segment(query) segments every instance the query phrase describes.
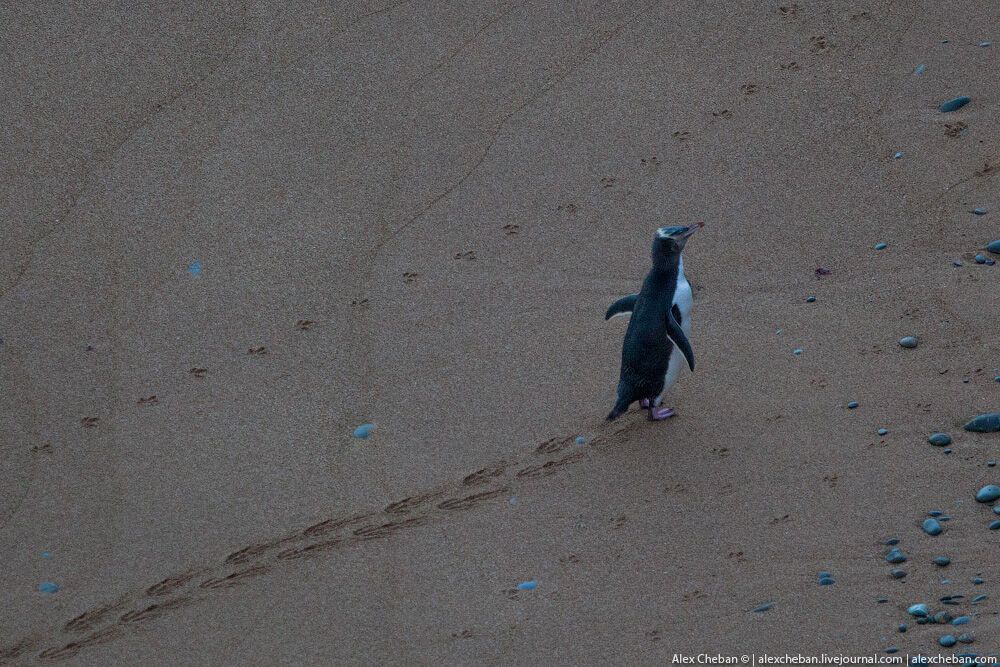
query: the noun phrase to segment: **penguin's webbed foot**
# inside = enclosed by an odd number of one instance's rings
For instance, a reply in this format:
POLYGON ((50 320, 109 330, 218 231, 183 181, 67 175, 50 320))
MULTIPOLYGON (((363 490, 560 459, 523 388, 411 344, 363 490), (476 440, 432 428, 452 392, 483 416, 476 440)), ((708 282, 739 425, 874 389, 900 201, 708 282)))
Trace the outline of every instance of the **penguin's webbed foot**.
POLYGON ((651 402, 650 404, 650 399, 646 398, 642 399, 641 398, 640 404, 643 409, 647 409, 650 408, 651 402))
POLYGON ((675 415, 673 408, 657 407, 650 407, 650 419, 654 421, 659 421, 664 420, 675 415))

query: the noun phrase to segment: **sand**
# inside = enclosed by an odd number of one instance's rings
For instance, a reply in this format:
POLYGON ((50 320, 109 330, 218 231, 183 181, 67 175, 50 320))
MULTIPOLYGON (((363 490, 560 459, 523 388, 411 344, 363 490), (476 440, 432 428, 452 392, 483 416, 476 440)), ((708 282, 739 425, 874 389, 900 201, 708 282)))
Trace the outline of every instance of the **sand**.
POLYGON ((17 665, 58 661, 78 665, 666 664, 677 654, 826 654, 937 653, 940 634, 973 632, 978 654, 1000 651, 998 535, 985 527, 993 515, 973 499, 981 483, 1000 482, 998 436, 959 429, 974 414, 1000 408, 997 269, 971 261, 999 233, 997 48, 978 46, 1000 22, 1000 9, 988 3, 538 2, 403 2, 325 6, 189 2, 150 7, 19 3, 2 9, 3 177, 0 181, 0 406, 0 657, 17 665), (607 305, 639 285, 657 225, 706 221, 684 254, 695 295, 692 342, 698 363, 666 399, 679 416, 652 424, 636 409, 609 425, 625 320, 602 321, 607 305), (913 602, 977 616, 962 629, 929 625, 896 632, 913 602), (891 579, 883 542, 895 536, 909 558, 903 580, 891 579), (919 530, 927 511, 938 508, 953 518, 937 538, 919 530), (925 441, 936 430, 954 437, 950 456, 925 441), (973 102, 949 115, 936 105, 962 93, 973 102), (947 593, 968 596, 956 607, 936 602, 947 593), (377 426, 367 440, 351 437, 367 421, 377 426), (905 334, 920 338, 916 350, 897 346, 905 334))

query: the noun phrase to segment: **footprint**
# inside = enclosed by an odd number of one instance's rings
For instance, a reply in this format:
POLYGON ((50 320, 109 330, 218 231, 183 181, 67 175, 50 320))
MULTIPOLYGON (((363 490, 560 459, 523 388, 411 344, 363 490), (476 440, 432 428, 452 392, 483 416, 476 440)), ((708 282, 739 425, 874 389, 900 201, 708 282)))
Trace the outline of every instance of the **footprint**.
POLYGON ((780 516, 774 517, 771 518, 770 523, 772 525, 780 524, 790 522, 791 518, 789 514, 785 514, 780 516))
POLYGON ((757 85, 752 83, 748 83, 740 86, 740 92, 746 95, 752 95, 756 93, 758 89, 757 85))
POLYGON ((791 71, 797 71, 801 70, 800 64, 795 61, 789 61, 791 62, 781 64, 780 67, 781 69, 791 71))
POLYGON ((680 141, 685 141, 689 139, 690 133, 686 131, 676 131, 672 133, 672 137, 680 141))
POLYGON ((252 355, 259 356, 267 354, 267 349, 263 346, 259 346, 261 347, 249 348, 247 352, 248 355, 252 355))
POLYGON ((160 603, 155 603, 141 610, 135 610, 124 614, 119 618, 120 623, 126 625, 135 624, 154 619, 171 610, 179 608, 191 603, 193 599, 190 597, 183 597, 160 603))
POLYGON ((990 175, 994 173, 998 169, 992 165, 988 162, 986 162, 983 168, 975 172, 975 176, 982 177, 990 175))
POLYGON ((721 447, 723 448, 713 448, 710 452, 719 458, 725 458, 729 456, 729 448, 721 447))
POLYGON ((729 552, 727 558, 734 560, 738 563, 743 563, 747 562, 743 551, 737 551, 733 552, 729 552))
POLYGON ((405 272, 402 274, 404 281, 404 283, 409 284, 415 283, 420 274, 412 272, 405 272))
POLYGON ((814 36, 810 38, 810 51, 814 54, 822 53, 834 47, 828 42, 825 36, 820 36, 814 36))
POLYGON ((209 578, 199 584, 199 588, 208 589, 227 588, 237 586, 247 579, 262 575, 268 571, 271 566, 267 565, 258 565, 236 572, 232 573, 224 577, 209 578))
POLYGON ((520 230, 520 226, 516 224, 508 224, 503 227, 503 229, 508 236, 517 235, 520 230))
POLYGON ((967 124, 959 121, 953 124, 945 124, 945 130, 944 134, 949 137, 953 138, 961 136, 968 128, 967 124))
POLYGON ((655 642, 660 641, 661 637, 660 636, 660 631, 656 629, 645 632, 645 637, 651 641, 651 642, 655 642))
POLYGON ((151 395, 147 397, 141 398, 136 403, 141 406, 144 405, 154 405, 158 404, 158 399, 156 395, 151 395))
POLYGON ((189 373, 195 377, 200 378, 204 377, 207 373, 207 368, 194 367, 189 370, 189 373))
POLYGON ((492 479, 501 475, 506 471, 506 463, 502 462, 499 464, 481 469, 468 475, 463 479, 462 484, 467 487, 480 485, 488 482, 492 479))
POLYGON ((660 166, 660 162, 657 156, 652 156, 648 158, 641 158, 640 163, 644 166, 652 167, 656 167, 660 166))
POLYGON ((612 529, 619 529, 626 525, 628 521, 627 515, 622 515, 612 519, 611 524, 612 529))
POLYGON ((577 452, 569 455, 561 459, 550 461, 540 465, 530 466, 519 471, 515 476, 519 478, 533 478, 549 476, 558 472, 561 467, 574 463, 585 458, 585 454, 581 452, 577 452))
POLYGON ((791 4, 779 7, 778 10, 781 15, 788 17, 796 17, 800 8, 797 3, 791 3, 791 4))
POLYGON ((369 300, 366 298, 360 298, 356 299, 352 299, 351 305, 355 307, 365 307, 369 304, 369 300))
POLYGON ((565 211, 571 214, 575 214, 577 211, 577 206, 573 202, 568 204, 561 204, 557 206, 557 211, 565 211))
POLYGON ((458 260, 462 259, 467 260, 473 260, 477 259, 475 251, 465 251, 467 252, 462 252, 454 254, 454 259, 458 260))
POLYGON ((451 636, 452 639, 469 639, 475 636, 473 632, 467 629, 463 629, 460 633, 452 633, 451 636))
POLYGON ((296 322, 296 327, 298 330, 305 331, 311 329, 315 322, 310 320, 305 319, 301 319, 296 322))
POLYGON ((500 489, 470 495, 462 498, 448 499, 437 505, 438 508, 444 510, 468 510, 480 504, 499 497, 508 495, 510 491, 509 487, 504 487, 500 489))
POLYGON ((406 498, 392 503, 385 507, 384 512, 391 514, 406 514, 415 510, 428 502, 437 498, 443 495, 444 491, 437 491, 406 498))
POLYGON ((100 420, 98 417, 85 417, 81 419, 81 425, 85 428, 93 428, 97 426, 100 420))
POLYGON ((719 112, 712 112, 713 117, 728 119, 732 117, 733 115, 731 111, 727 109, 725 109, 719 112))
POLYGON ((857 12, 850 15, 850 20, 853 21, 865 20, 870 18, 869 12, 865 11, 860 11, 862 12, 857 12))
POLYGON ((611 177, 605 177, 600 179, 600 182, 604 188, 610 188, 614 186, 618 179, 611 177))

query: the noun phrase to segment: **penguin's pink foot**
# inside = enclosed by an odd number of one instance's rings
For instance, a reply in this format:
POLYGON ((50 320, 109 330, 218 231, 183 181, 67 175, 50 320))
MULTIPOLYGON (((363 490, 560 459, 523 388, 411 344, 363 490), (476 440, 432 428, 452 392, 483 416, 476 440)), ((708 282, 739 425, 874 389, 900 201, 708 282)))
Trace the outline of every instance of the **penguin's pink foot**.
POLYGON ((650 409, 650 419, 656 421, 664 420, 675 415, 673 408, 655 407, 650 409))
POLYGON ((645 398, 640 401, 641 408, 646 409, 647 409, 651 406, 649 398, 645 398))

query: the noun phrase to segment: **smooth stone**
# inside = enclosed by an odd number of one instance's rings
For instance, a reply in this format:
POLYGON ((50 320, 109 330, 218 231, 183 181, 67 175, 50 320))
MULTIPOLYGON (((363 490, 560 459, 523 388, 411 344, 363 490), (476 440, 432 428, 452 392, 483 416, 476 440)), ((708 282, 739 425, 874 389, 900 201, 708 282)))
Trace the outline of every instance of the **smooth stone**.
POLYGON ((949 565, 951 561, 950 557, 944 556, 938 556, 933 559, 933 562, 940 567, 944 567, 949 565))
POLYGON ((885 435, 888 433, 888 429, 884 428, 880 428, 877 432, 879 435, 885 435))
POLYGON ((760 605, 752 610, 751 609, 752 613, 759 613, 766 612, 774 607, 774 602, 768 602, 760 605))
POLYGON ((952 625, 957 626, 963 625, 968 623, 971 621, 971 617, 967 616, 961 616, 954 618, 951 622, 952 625))
POLYGON ((933 623, 940 624, 948 624, 952 619, 952 615, 945 611, 941 611, 936 613, 935 613, 931 619, 933 623))
POLYGON ((855 401, 852 401, 847 404, 847 408, 849 409, 853 409, 857 408, 859 404, 855 401))
POLYGON ((802 354, 804 350, 801 348, 797 348, 793 350, 793 354, 797 356, 802 354))
POLYGON ((587 440, 584 436, 577 436, 575 440, 576 445, 582 445, 586 444, 587 440))
POLYGON ((522 582, 517 585, 517 590, 533 590, 537 588, 538 584, 534 579, 529 581, 522 582))
POLYGON ((831 573, 827 571, 822 571, 818 573, 818 577, 821 578, 828 578, 833 577, 831 573))
POLYGON ((928 515, 932 517, 939 517, 943 515, 943 512, 935 509, 928 512, 928 515))
POLYGON ((40 592, 52 594, 58 592, 60 588, 58 584, 51 582, 44 582, 39 584, 38 584, 37 588, 40 592))
POLYGON ((913 75, 919 76, 923 74, 926 70, 926 65, 924 64, 918 64, 915 68, 913 73, 915 74, 913 75))
POLYGON ((898 340, 900 346, 906 348, 911 349, 917 347, 918 342, 916 337, 912 336, 906 336, 898 340))
POLYGON ((999 505, 992 507, 992 511, 996 514, 1000 514, 1000 505, 999 505))
POLYGON ((824 586, 832 585, 835 583, 833 579, 828 577, 823 577, 819 579, 819 585, 824 586))
POLYGON ((885 560, 892 564, 898 564, 906 562, 907 558, 899 548, 894 548, 886 555, 885 560))
POLYGON ((894 154, 893 158, 898 160, 904 156, 904 152, 900 151, 899 151, 894 154))
POLYGON ((974 577, 971 581, 974 585, 980 585, 984 583, 984 580, 980 577, 976 576, 978 577, 974 577))
POLYGON ((943 450, 943 453, 947 455, 947 454, 951 454, 953 450, 951 448, 947 448, 943 450))
POLYGON ((978 264, 985 264, 987 259, 985 255, 979 254, 977 254, 974 259, 974 261, 978 264))
POLYGON ((994 520, 988 526, 990 530, 1000 530, 1000 520, 994 520))
POLYGON ((941 432, 937 432, 928 437, 928 442, 931 444, 937 446, 944 446, 950 444, 952 441, 950 435, 941 432))
POLYGON ((890 654, 894 654, 898 652, 899 650, 897 647, 893 646, 892 647, 888 647, 885 651, 885 653, 890 654))
POLYGON ((912 616, 920 618, 928 616, 929 611, 927 605, 923 603, 919 603, 910 606, 906 612, 912 616))
POLYGON ((956 638, 951 635, 944 635, 938 639, 940 645, 944 647, 950 647, 954 646, 957 642, 956 638))
POLYGON ((974 642, 974 636, 969 633, 963 633, 957 638, 959 642, 968 644, 974 642))
POLYGON ((991 46, 991 42, 989 41, 982 41, 979 43, 979 47, 984 48, 991 46))
POLYGON ((922 527, 925 533, 932 536, 936 536, 942 533, 943 529, 939 521, 933 518, 928 518, 923 522, 922 527))
POLYGON ((977 604, 987 599, 989 597, 985 594, 980 594, 975 597, 971 600, 971 604, 977 604))
POLYGON ((994 485, 988 485, 981 488, 976 494, 976 501, 982 503, 989 503, 1000 499, 1000 486, 994 485))
POLYGON ((887 248, 887 243, 883 242, 878 242, 874 247, 875 250, 882 250, 887 248))
POLYGON ((939 111, 943 113, 948 113, 953 112, 963 107, 971 101, 971 97, 963 95, 964 96, 959 96, 944 102, 939 107, 939 111))
MULTIPOLYGON (((939 517, 939 521, 945 522, 946 521, 950 521, 952 517, 945 515, 939 517)), ((944 450, 947 451, 951 451, 949 450, 944 450)))
POLYGON ((41 555, 42 557, 47 559, 51 558, 51 553, 47 551, 45 551, 41 553, 41 555))
POLYGON ((908 625, 904 623, 900 623, 898 627, 898 631, 901 633, 905 633, 908 629, 908 625))
POLYGON ((375 424, 367 423, 359 426, 354 430, 353 435, 355 438, 364 439, 368 437, 375 428, 375 424))
POLYGON ((887 540, 886 539, 885 545, 888 546, 893 546, 899 544, 900 540, 897 538, 891 538, 887 540))
MULTIPOLYGON (((997 463, 996 461, 991 459, 987 461, 986 465, 989 467, 994 467, 998 464, 997 463)), ((998 381, 1000 381, 1000 378, 998 378, 998 381)))
POLYGON ((975 215, 980 216, 988 214, 986 209, 977 207, 971 211, 975 215))
POLYGON ((894 569, 890 571, 890 575, 895 579, 900 579, 904 578, 908 575, 904 570, 900 569, 894 569))
POLYGON ((814 296, 810 296, 806 298, 806 302, 811 303, 816 301, 816 297, 814 296))
POLYGON ((996 254, 1000 254, 1000 239, 991 242, 987 244, 986 249, 990 252, 996 254))
POLYGON ((964 430, 972 432, 985 433, 1000 432, 1000 412, 994 412, 978 415, 963 426, 964 430))
POLYGON ((963 266, 963 263, 959 260, 955 260, 952 262, 954 267, 959 267, 963 266))

